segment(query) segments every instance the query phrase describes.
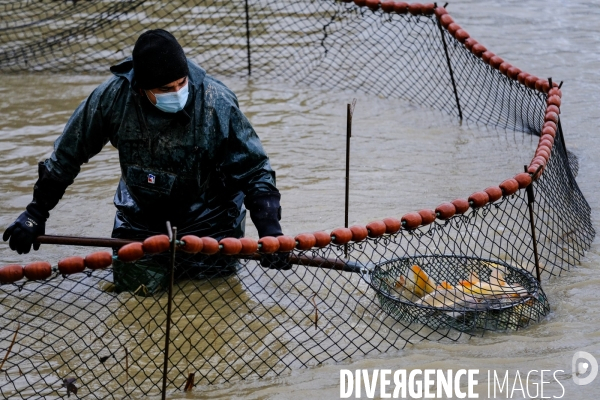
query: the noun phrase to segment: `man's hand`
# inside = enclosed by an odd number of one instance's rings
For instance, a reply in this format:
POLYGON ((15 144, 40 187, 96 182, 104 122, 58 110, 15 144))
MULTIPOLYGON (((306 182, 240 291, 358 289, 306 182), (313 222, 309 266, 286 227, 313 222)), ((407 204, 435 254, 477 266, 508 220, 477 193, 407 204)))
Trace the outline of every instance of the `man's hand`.
POLYGON ((10 237, 9 245, 11 249, 16 251, 20 254, 28 254, 33 244, 33 249, 38 251, 40 244, 38 243, 32 244, 37 237, 45 234, 45 225, 47 218, 47 214, 37 208, 35 204, 27 205, 27 209, 5 230, 2 240, 7 241, 10 237))

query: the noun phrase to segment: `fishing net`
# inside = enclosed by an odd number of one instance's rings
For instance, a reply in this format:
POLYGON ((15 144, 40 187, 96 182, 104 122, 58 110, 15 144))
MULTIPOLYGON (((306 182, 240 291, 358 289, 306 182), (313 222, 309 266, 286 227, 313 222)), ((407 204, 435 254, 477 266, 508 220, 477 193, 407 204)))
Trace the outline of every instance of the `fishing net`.
POLYGON ((540 136, 540 141, 528 170, 466 198, 360 226, 284 237, 244 242, 234 239, 210 244, 194 255, 177 250, 173 268, 169 252, 147 258, 157 262, 150 268, 146 259, 100 267, 83 260, 76 269, 66 270, 65 264, 3 267, 0 274, 0 393, 7 398, 55 397, 75 394, 79 398, 125 398, 180 391, 203 385, 277 375, 299 368, 393 351, 422 339, 450 341, 490 331, 517 330, 544 319, 550 306, 539 282, 576 266, 596 234, 590 222, 590 208, 575 182, 579 161, 567 150, 559 116, 561 90, 555 83, 520 71, 477 43, 441 8, 368 0, 355 2, 250 0, 245 2, 193 1, 38 1, 0 2, 0 71, 102 72, 131 53, 134 38, 147 28, 163 27, 176 34, 188 56, 211 72, 341 90, 350 89, 389 98, 402 98, 476 123, 540 136), (258 261, 271 251, 290 253, 291 270, 265 269, 258 261))

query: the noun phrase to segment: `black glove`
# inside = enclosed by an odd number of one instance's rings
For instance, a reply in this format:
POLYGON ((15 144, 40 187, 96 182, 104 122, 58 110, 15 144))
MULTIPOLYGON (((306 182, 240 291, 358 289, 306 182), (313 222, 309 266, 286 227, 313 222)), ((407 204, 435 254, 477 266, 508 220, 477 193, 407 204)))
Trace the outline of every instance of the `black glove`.
POLYGON ((250 212, 251 219, 253 222, 258 232, 259 237, 270 236, 274 236, 274 237, 283 235, 279 221, 281 218, 280 195, 278 192, 261 192, 246 199, 245 202, 246 206, 250 212))
MULTIPOLYGON (((250 212, 251 218, 258 232, 259 237, 270 236, 276 237, 283 235, 279 221, 281 218, 280 193, 276 192, 262 192, 246 199, 245 203, 250 212)), ((289 252, 282 253, 274 253, 261 255, 260 263, 262 267, 271 269, 284 270, 289 270, 292 266, 288 261, 290 254, 289 252)))
POLYGON ((39 243, 32 244, 37 237, 45 234, 45 223, 48 216, 48 212, 42 209, 37 205, 31 202, 27 207, 25 211, 5 230, 2 240, 6 241, 10 238, 9 246, 12 250, 16 250, 20 254, 28 254, 33 244, 34 250, 38 250, 40 246, 39 243))
POLYGON ((265 268, 280 270, 288 270, 292 268, 292 264, 289 261, 290 252, 277 252, 279 253, 262 254, 260 261, 261 266, 265 268))
MULTIPOLYGON (((49 211, 55 207, 72 181, 67 182, 48 170, 46 166, 45 162, 40 162, 38 166, 39 178, 34 186, 33 197, 33 201, 26 207, 26 211, 21 214, 6 230, 3 236, 3 240, 6 241, 10 238, 9 246, 12 250, 16 250, 19 254, 28 253, 31 249, 32 245, 36 237, 45 234, 45 223, 49 215, 49 211)), ((34 250, 38 250, 41 244, 37 243, 33 245, 34 250)))

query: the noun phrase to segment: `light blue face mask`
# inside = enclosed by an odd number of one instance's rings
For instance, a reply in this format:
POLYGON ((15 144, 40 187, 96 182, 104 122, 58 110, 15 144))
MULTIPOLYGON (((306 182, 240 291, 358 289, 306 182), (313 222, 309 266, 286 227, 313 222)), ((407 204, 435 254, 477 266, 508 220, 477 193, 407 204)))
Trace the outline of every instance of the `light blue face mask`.
POLYGON ((156 100, 155 106, 160 110, 169 113, 175 113, 183 109, 187 101, 189 93, 188 82, 186 85, 176 92, 172 92, 160 94, 156 94, 148 90, 155 96, 156 100))

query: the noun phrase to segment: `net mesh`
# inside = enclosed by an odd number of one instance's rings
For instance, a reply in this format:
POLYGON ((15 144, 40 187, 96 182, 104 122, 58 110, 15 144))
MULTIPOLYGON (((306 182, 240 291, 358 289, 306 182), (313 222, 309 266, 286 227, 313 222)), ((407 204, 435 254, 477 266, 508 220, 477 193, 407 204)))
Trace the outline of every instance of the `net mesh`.
MULTIPOLYGON (((579 262, 595 235, 590 220, 590 208, 575 182, 579 162, 566 148, 559 119, 552 115, 552 94, 520 82, 477 52, 447 21, 426 10, 389 12, 390 2, 361 8, 367 2, 250 0, 241 2, 191 1, 0 1, 0 71, 102 72, 131 53, 134 38, 146 29, 162 26, 175 34, 188 56, 210 71, 343 90, 350 89, 389 98, 402 98, 476 123, 540 136, 540 143, 529 172, 542 168, 531 183, 511 179, 514 189, 502 185, 501 194, 480 202, 475 196, 464 210, 456 202, 448 216, 440 207, 427 222, 425 212, 414 225, 408 213, 395 229, 393 220, 353 230, 336 230, 326 234, 329 240, 302 248, 300 235, 290 255, 296 266, 284 271, 265 269, 257 261, 261 254, 206 256, 203 273, 185 269, 191 255, 177 253, 169 330, 167 330, 169 297, 164 290, 148 291, 140 280, 139 290, 115 292, 113 267, 64 275, 54 266, 50 277, 42 280, 21 280, 0 284, 0 393, 7 398, 52 397, 75 393, 81 398, 118 398, 160 394, 165 376, 167 391, 177 392, 195 386, 282 374, 300 368, 391 351, 420 340, 454 340, 492 330, 516 330, 543 319, 549 310, 548 300, 536 278, 538 264, 541 277, 557 276, 579 262), (223 265, 235 267, 212 276, 223 265)), ((164 276, 170 275, 170 264, 163 262, 164 276)))

